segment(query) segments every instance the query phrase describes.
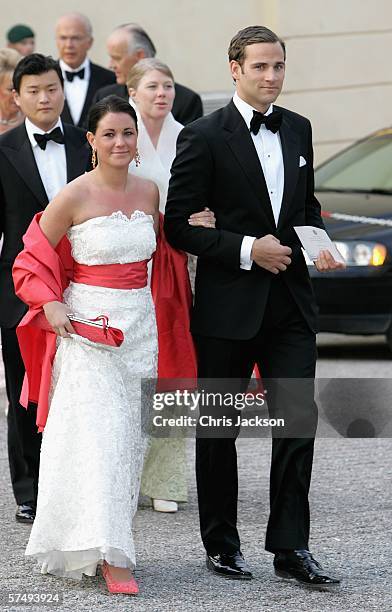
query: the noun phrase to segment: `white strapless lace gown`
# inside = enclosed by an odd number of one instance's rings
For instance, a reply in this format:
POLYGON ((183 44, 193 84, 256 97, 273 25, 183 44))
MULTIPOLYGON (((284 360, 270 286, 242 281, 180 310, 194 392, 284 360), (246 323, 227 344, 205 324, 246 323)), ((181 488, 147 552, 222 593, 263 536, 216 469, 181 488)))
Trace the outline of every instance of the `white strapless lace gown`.
MULTIPOLYGON (((116 566, 134 568, 135 554, 132 532, 132 521, 136 510, 146 440, 141 430, 141 378, 155 377, 157 366, 157 337, 155 312, 149 287, 130 290, 106 288, 71 283, 63 297, 73 312, 85 318, 93 318, 101 314, 109 315, 110 324, 123 330, 125 339, 121 347, 113 348, 95 344, 79 336, 68 339, 60 339, 53 370, 50 410, 42 442, 37 513, 25 554, 37 558, 42 573, 52 573, 60 576, 81 579, 83 574, 95 575, 97 565, 104 560, 116 566)), ((120 212, 92 219, 71 228, 68 233, 74 258, 78 263, 90 265, 137 262, 150 258, 156 246, 152 217, 136 210, 130 219, 120 212)))

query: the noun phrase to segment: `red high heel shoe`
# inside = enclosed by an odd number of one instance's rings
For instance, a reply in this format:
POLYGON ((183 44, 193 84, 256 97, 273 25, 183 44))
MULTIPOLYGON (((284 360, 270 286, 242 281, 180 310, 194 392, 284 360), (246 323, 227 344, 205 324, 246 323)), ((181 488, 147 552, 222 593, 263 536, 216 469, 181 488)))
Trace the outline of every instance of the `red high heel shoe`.
POLYGON ((122 594, 137 595, 139 591, 138 585, 133 575, 128 581, 116 581, 111 574, 108 564, 104 560, 102 567, 102 574, 107 586, 109 592, 115 594, 122 594))

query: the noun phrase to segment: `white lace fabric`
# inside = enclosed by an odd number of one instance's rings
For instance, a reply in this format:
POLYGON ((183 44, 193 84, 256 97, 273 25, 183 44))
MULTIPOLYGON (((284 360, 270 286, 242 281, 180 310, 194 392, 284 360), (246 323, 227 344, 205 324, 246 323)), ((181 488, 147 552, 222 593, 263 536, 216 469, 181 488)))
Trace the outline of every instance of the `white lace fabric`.
MULTIPOLYGON (((105 313, 109 318, 110 324, 123 330, 125 339, 121 347, 117 348, 96 344, 78 336, 59 340, 53 368, 49 414, 42 441, 37 512, 25 555, 37 558, 41 572, 80 580, 83 574, 94 575, 98 564, 104 561, 117 566, 134 568, 135 554, 132 532, 132 521, 136 511, 146 440, 141 429, 141 379, 155 377, 157 368, 157 334, 154 308, 149 287, 129 290, 107 288, 71 283, 64 295, 64 300, 74 312, 84 318, 92 318, 105 313)), ((156 246, 152 217, 138 211, 129 218, 121 212, 94 218, 71 228, 68 234, 75 260, 86 265, 136 262, 150 258, 156 246)))

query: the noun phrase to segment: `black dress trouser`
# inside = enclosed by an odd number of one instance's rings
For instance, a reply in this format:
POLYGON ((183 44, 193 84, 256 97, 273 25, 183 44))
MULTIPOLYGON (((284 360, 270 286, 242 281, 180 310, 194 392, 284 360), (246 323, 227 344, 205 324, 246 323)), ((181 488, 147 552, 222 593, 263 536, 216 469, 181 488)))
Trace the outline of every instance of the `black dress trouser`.
MULTIPOLYGON (((255 362, 259 366, 265 386, 270 417, 283 416, 288 421, 298 425, 299 437, 279 437, 273 433, 270 479, 270 511, 265 546, 271 552, 284 549, 307 549, 309 536, 309 506, 308 497, 313 459, 314 437, 317 426, 317 409, 314 399, 314 382, 316 358, 315 332, 311 331, 281 277, 277 276, 272 279, 269 297, 261 328, 256 336, 250 340, 228 340, 195 335, 199 379, 233 378, 242 379, 239 390, 243 390, 251 375, 255 362), (296 404, 292 388, 287 392, 271 380, 276 378, 300 379, 306 383, 296 404), (300 419, 306 421, 306 427, 301 428, 300 419)), ((235 439, 239 432, 239 427, 232 437, 207 438, 196 436, 196 468, 201 534, 204 545, 209 554, 232 553, 240 549, 240 541, 237 529, 237 508, 238 486, 236 444, 235 439)))
POLYGON ((35 504, 37 500, 40 451, 42 435, 37 433, 36 418, 36 408, 30 404, 27 410, 19 404, 19 400, 23 382, 25 370, 18 343, 15 329, 1 328, 2 353, 5 373, 6 387, 8 402, 8 452, 11 481, 16 504, 31 503, 35 504))

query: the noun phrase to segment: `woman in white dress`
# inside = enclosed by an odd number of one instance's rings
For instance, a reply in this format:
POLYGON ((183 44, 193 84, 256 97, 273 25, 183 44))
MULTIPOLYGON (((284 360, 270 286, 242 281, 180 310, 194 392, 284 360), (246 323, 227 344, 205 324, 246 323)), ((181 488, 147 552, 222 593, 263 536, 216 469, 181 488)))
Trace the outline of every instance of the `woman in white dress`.
MULTIPOLYGON (((141 428, 141 378, 154 378, 157 374, 157 335, 155 311, 147 278, 147 263, 155 250, 159 219, 157 187, 152 182, 128 174, 128 165, 137 153, 137 119, 134 109, 121 98, 110 96, 96 104, 90 112, 88 139, 98 164, 94 170, 69 183, 47 207, 40 218, 39 229, 43 250, 51 250, 42 267, 53 261, 52 252, 66 234, 69 239, 73 261, 73 279, 63 294, 63 302, 42 300, 43 310, 58 339, 52 374, 48 416, 42 442, 37 511, 25 555, 37 558, 41 572, 76 579, 94 575, 99 564, 110 593, 138 594, 138 586, 134 578, 135 551, 132 533, 132 522, 136 511, 146 440, 141 428), (85 319, 92 319, 103 314, 108 316, 111 326, 119 328, 124 332, 124 344, 115 348, 93 342, 75 334, 68 316, 71 312, 85 319)), ((26 282, 26 302, 32 304, 38 292, 30 278, 26 282)), ((18 258, 22 261, 26 251, 27 245, 18 258)), ((33 256, 34 270, 38 260, 33 256)))
MULTIPOLYGON (((157 340, 154 306, 147 280, 142 288, 122 289, 71 282, 64 294, 64 302, 49 302, 43 306, 46 317, 59 338, 53 369, 50 408, 42 443, 37 511, 26 552, 37 559, 42 572, 78 579, 84 574, 95 575, 98 564, 103 564, 103 574, 110 591, 136 594, 138 589, 133 576, 135 552, 132 534, 132 522, 136 510, 144 447, 140 418, 140 378, 156 376, 157 340), (120 348, 114 348, 92 343, 75 334, 67 315, 70 311, 85 319, 107 314, 111 325, 123 330, 125 338, 120 348)), ((134 112, 127 102, 112 96, 97 104, 91 113, 88 139, 99 160, 97 168, 67 185, 45 210, 40 221, 40 228, 54 248, 67 233, 76 265, 95 266, 148 261, 155 250, 158 221, 158 190, 152 182, 129 176, 127 169, 136 152, 137 136, 137 120, 134 112)))
MULTIPOLYGON (((164 214, 172 163, 176 154, 176 143, 178 135, 184 126, 175 120, 171 112, 175 95, 173 74, 167 65, 155 58, 149 58, 138 61, 130 71, 127 82, 130 96, 130 103, 134 105, 137 113, 139 130, 138 137, 138 149, 140 157, 140 165, 134 159, 130 166, 130 174, 154 181, 159 190, 159 209, 164 214)), ((153 507, 156 511, 167 512, 176 512, 178 508, 177 502, 187 502, 186 461, 185 438, 153 438, 146 454, 141 485, 141 493, 152 498, 153 507)), ((203 224, 214 227, 214 217, 208 210, 199 212, 199 219, 191 221, 192 224, 203 224)))

